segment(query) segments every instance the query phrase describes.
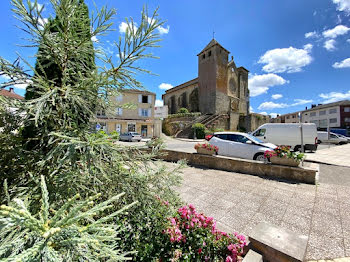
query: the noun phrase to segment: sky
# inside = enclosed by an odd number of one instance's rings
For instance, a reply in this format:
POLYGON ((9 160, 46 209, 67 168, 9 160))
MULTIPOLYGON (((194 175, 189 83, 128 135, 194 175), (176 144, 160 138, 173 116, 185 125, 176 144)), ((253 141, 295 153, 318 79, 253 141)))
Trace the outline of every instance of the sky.
MULTIPOLYGON (((214 37, 225 48, 231 52, 237 66, 243 66, 249 70, 250 108, 251 112, 267 114, 272 116, 302 110, 314 104, 333 102, 350 98, 350 0, 225 0, 186 0, 171 1, 161 0, 155 1, 126 0, 122 1, 110 0, 85 0, 91 11, 104 5, 118 10, 114 19, 113 32, 106 36, 97 36, 95 47, 101 46, 113 55, 115 50, 111 43, 124 35, 125 28, 123 24, 126 17, 132 17, 136 22, 140 20, 142 7, 146 5, 150 13, 159 6, 159 17, 166 22, 158 31, 162 38, 161 47, 152 51, 160 59, 143 61, 140 65, 157 75, 141 75, 137 77, 143 84, 146 89, 157 94, 157 105, 162 105, 161 96, 165 90, 197 77, 198 73, 197 55, 214 37)), ((0 2, 0 56, 13 62, 19 54, 34 65, 36 49, 19 47, 25 43, 25 34, 16 27, 19 23, 13 16, 9 0, 5 0, 0 2)), ((52 15, 49 0, 38 0, 38 4, 45 4, 44 17, 52 15)), ((17 85, 14 92, 24 95, 26 85, 17 85)), ((7 80, 2 76, 0 82, 7 80)))

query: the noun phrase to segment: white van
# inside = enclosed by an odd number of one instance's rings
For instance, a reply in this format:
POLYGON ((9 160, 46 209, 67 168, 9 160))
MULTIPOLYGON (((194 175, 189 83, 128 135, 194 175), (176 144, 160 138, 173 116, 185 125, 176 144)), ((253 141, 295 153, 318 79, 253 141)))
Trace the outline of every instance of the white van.
POLYGON ((343 138, 343 137, 337 134, 330 132, 329 137, 328 136, 328 132, 324 131, 318 131, 317 133, 318 141, 319 145, 321 143, 328 143, 339 144, 344 144, 348 143, 348 142, 347 138, 343 138))
MULTIPOLYGON (((251 134, 254 136, 265 142, 271 143, 277 145, 286 145, 291 147, 295 151, 299 151, 301 148, 301 138, 300 123, 268 123, 262 125, 255 131, 251 134)), ((317 129, 315 123, 302 123, 303 135, 303 139, 304 149, 313 151, 317 150, 317 129)))

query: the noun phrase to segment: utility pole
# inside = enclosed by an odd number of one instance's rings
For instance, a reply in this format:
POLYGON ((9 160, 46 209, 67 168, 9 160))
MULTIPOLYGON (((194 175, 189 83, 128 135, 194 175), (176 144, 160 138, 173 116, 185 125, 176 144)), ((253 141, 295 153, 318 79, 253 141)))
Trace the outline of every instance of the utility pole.
POLYGON ((301 143, 301 151, 303 154, 305 150, 304 149, 303 133, 302 118, 301 120, 302 116, 301 112, 300 111, 298 114, 300 126, 301 143))

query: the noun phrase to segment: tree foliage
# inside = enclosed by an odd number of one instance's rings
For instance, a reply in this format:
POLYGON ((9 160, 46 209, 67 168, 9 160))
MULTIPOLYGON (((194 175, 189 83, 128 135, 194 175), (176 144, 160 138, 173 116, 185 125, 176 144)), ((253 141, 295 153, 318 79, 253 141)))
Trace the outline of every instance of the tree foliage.
POLYGON ((75 260, 95 261, 110 260, 115 261, 128 260, 127 254, 121 252, 115 244, 120 227, 113 223, 113 219, 133 204, 129 205, 102 217, 97 216, 101 213, 113 208, 112 203, 118 200, 123 194, 112 197, 108 200, 95 205, 96 200, 101 197, 101 193, 83 200, 79 200, 80 196, 78 194, 69 199, 57 210, 50 208, 49 197, 44 177, 41 175, 41 207, 39 213, 34 215, 29 212, 27 204, 21 199, 14 199, 7 205, 0 205, 0 257, 6 257, 8 261, 77 261, 75 260))
MULTIPOLYGON (((158 19, 157 10, 150 17, 145 9, 141 12, 141 20, 136 23, 133 19, 126 19, 127 29, 124 36, 120 36, 114 46, 119 58, 109 55, 96 45, 91 49, 91 37, 100 37, 110 31, 115 10, 103 7, 97 12, 91 13, 88 33, 87 9, 82 0, 49 0, 55 15, 43 26, 42 8, 35 2, 19 0, 12 0, 13 12, 22 24, 22 29, 28 33, 28 46, 38 48, 36 66, 32 65, 21 58, 31 70, 27 71, 17 62, 12 63, 0 57, 0 74, 8 75, 11 79, 0 87, 15 84, 28 84, 28 100, 16 103, 6 99, 0 99, 0 121, 3 126, 0 131, 1 141, 0 167, 2 171, 0 182, 8 181, 8 196, 12 199, 32 199, 25 207, 29 214, 42 214, 42 198, 54 210, 58 210, 78 194, 86 201, 100 192, 102 201, 109 201, 121 192, 125 192, 123 198, 116 202, 107 202, 113 213, 136 201, 139 203, 129 208, 128 213, 114 220, 115 226, 127 227, 126 237, 112 243, 115 247, 120 246, 122 251, 138 251, 134 260, 144 260, 157 254, 157 245, 149 247, 149 240, 154 232, 161 233, 161 229, 151 226, 159 224, 168 211, 160 209, 155 194, 175 204, 179 201, 172 188, 180 181, 175 170, 168 170, 159 162, 151 161, 157 153, 157 149, 147 154, 134 149, 122 148, 114 144, 115 140, 107 135, 91 133, 90 128, 95 119, 95 109, 106 110, 114 105, 111 99, 125 88, 141 88, 142 84, 135 79, 138 73, 150 73, 139 65, 140 59, 155 58, 149 50, 159 45, 160 37, 156 29, 164 23, 158 19), (46 201, 41 195, 40 178, 39 174, 45 177, 48 194, 45 193, 46 201), (92 64, 95 58, 99 59, 100 63, 92 64), (12 107, 16 107, 16 113, 10 111, 12 107), (31 129, 35 135, 29 134, 31 129), (147 246, 147 251, 143 250, 147 246)), ((7 254, 12 255, 23 254, 30 251, 31 245, 26 245, 7 254)), ((103 209, 99 214, 93 217, 96 221, 108 217, 110 213, 103 209)), ((38 225, 34 231, 39 230, 41 223, 35 215, 31 215, 34 220, 27 220, 38 225)), ((7 202, 7 196, 1 191, 0 202, 7 202)), ((84 225, 92 222, 91 218, 78 222, 84 225)), ((36 243, 42 247, 41 237, 36 243)), ((5 223, 10 223, 9 217, 5 223)), ((74 262, 80 259, 72 258, 74 262)), ((18 222, 25 223, 23 219, 18 222)))

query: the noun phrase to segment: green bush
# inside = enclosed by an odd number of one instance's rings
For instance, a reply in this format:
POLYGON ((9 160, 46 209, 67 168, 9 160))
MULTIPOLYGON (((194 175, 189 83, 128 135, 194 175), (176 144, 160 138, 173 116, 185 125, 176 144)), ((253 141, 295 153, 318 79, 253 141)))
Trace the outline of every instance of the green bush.
POLYGON ((194 132, 196 136, 196 138, 201 139, 205 138, 205 129, 206 129, 204 125, 200 123, 195 123, 197 124, 192 125, 193 134, 194 132))
POLYGON ((180 108, 177 113, 180 114, 185 114, 189 113, 188 109, 186 108, 180 108))

